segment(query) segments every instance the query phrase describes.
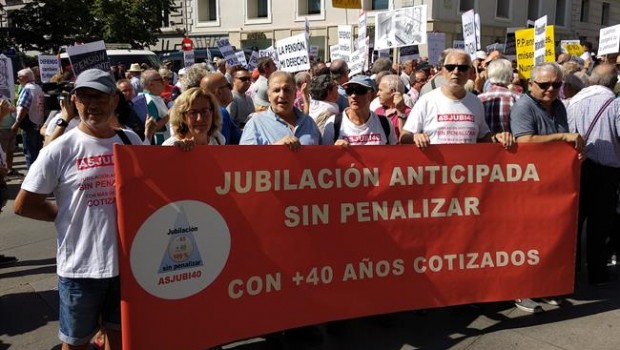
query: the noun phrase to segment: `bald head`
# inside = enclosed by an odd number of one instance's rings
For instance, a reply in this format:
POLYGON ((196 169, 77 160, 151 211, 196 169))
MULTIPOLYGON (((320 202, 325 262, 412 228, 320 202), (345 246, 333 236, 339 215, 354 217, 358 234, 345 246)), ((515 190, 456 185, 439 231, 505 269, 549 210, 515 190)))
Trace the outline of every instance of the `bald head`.
POLYGON ((200 88, 205 91, 213 94, 219 102, 221 106, 226 106, 233 100, 231 88, 232 88, 226 79, 225 76, 217 72, 210 72, 205 75, 200 82, 200 88))
POLYGON ((607 87, 613 90, 618 81, 618 71, 614 64, 607 63, 603 63, 598 65, 594 68, 590 77, 590 81, 592 85, 599 85, 607 87))

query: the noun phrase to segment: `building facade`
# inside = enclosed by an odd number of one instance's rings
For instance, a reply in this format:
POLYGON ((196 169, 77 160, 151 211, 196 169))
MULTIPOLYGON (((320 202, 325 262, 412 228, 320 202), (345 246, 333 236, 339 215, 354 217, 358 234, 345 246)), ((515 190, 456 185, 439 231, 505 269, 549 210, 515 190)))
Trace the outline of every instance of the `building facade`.
MULTIPOLYGON (((359 10, 333 8, 330 0, 176 0, 174 13, 170 14, 170 26, 162 28, 163 34, 160 41, 152 50, 176 50, 180 47, 181 33, 187 33, 198 48, 214 46, 217 39, 227 37, 236 47, 252 47, 265 48, 271 46, 275 41, 304 31, 305 21, 308 17, 311 30, 311 45, 320 46, 319 57, 329 56, 326 48, 337 43, 337 25, 350 24, 357 28, 359 10)), ((507 28, 525 28, 529 20, 533 21, 544 15, 548 15, 548 23, 555 25, 555 40, 576 39, 592 41, 597 46, 599 29, 620 23, 620 1, 616 0, 406 0, 361 0, 368 14, 369 34, 373 40, 375 12, 425 4, 427 8, 427 30, 446 33, 447 46, 454 40, 462 40, 461 13, 473 8, 481 16, 481 46, 504 42, 507 28)))

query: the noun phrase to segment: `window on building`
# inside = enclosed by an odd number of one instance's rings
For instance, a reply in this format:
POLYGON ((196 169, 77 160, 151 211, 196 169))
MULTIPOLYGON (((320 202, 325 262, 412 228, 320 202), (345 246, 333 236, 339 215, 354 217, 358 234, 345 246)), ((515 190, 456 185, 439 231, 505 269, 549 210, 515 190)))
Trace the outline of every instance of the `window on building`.
POLYGON ((556 4, 555 19, 555 25, 561 26, 565 26, 566 24, 567 2, 567 0, 557 0, 556 4))
POLYGON ((246 0, 247 19, 264 19, 269 17, 270 7, 270 0, 246 0))
POLYGON ((475 9, 475 0, 460 0, 459 3, 459 11, 462 12, 466 12, 472 9, 475 9))
POLYGON ((609 26, 609 19, 610 7, 610 3, 604 2, 602 4, 602 8, 601 25, 605 26, 609 26))
POLYGON ((388 9, 389 7, 389 0, 371 0, 371 10, 381 10, 388 9))
POLYGON ((324 0, 298 0, 298 16, 313 15, 317 15, 322 13, 323 3, 324 0))
POLYGON ((510 19, 511 0, 497 0, 496 7, 496 16, 497 18, 501 18, 510 19))
POLYGON ((580 21, 583 22, 588 22, 589 18, 589 13, 590 1, 588 0, 582 0, 581 6, 580 21))
POLYGON ((539 15, 539 11, 540 5, 539 0, 528 0, 528 19, 533 21, 537 20, 540 16, 539 15))
POLYGON ((210 22, 217 21, 217 0, 198 0, 197 4, 198 6, 197 10, 198 18, 198 22, 210 22))

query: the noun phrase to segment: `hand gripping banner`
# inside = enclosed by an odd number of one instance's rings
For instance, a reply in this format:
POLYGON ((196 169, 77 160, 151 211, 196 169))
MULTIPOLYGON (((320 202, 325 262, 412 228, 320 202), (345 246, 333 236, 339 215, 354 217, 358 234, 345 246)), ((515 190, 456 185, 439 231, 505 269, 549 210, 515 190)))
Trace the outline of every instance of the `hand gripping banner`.
POLYGON ((573 287, 579 175, 579 164, 575 150, 567 143, 517 145, 517 150, 507 151, 496 144, 432 146, 422 151, 413 146, 365 146, 346 149, 327 146, 303 147, 298 153, 280 146, 204 146, 185 153, 174 147, 115 146, 120 262, 121 266, 123 346, 130 350, 150 348, 199 349, 285 329, 328 321, 399 311, 471 303, 569 294, 573 287))

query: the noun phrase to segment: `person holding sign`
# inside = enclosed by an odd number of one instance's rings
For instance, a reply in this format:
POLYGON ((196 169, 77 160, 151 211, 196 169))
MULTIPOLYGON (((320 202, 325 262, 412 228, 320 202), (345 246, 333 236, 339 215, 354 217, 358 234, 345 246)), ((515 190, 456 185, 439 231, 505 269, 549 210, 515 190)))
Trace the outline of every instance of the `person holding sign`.
POLYGON ((298 109, 294 107, 296 88, 294 77, 289 73, 281 71, 273 72, 268 81, 268 94, 270 105, 268 110, 254 115, 248 122, 244 128, 240 143, 242 145, 286 145, 292 150, 297 150, 303 145, 318 145, 321 141, 321 134, 316 124, 312 118, 304 114, 298 109))
POLYGON ((444 85, 422 96, 414 106, 406 121, 399 141, 404 144, 414 144, 420 148, 425 148, 432 144, 458 144, 482 142, 498 142, 507 148, 513 145, 513 137, 508 131, 492 135, 485 121, 484 108, 477 96, 466 91, 464 87, 472 68, 470 55, 466 51, 458 49, 453 49, 447 53, 442 69, 441 74, 446 81, 444 85))
POLYGON ((42 149, 39 159, 33 164, 24 181, 15 201, 14 210, 17 215, 44 221, 54 221, 58 237, 57 264, 59 303, 59 335, 63 349, 88 349, 89 341, 102 325, 106 331, 106 345, 111 349, 121 349, 120 312, 120 286, 118 257, 116 195, 114 178, 115 172, 112 151, 114 144, 142 144, 140 138, 132 131, 113 128, 111 124, 119 98, 111 72, 88 68, 77 77, 74 91, 76 107, 81 120, 78 126, 42 149), (50 193, 54 194, 56 202, 47 200, 50 193))
POLYGON ((185 150, 191 149, 195 145, 221 145, 225 144, 225 138, 219 131, 222 124, 222 118, 219 112, 218 103, 213 95, 198 88, 191 88, 183 93, 175 100, 175 104, 171 110, 170 124, 175 131, 174 135, 163 142, 162 146, 170 146, 175 145, 185 150))

